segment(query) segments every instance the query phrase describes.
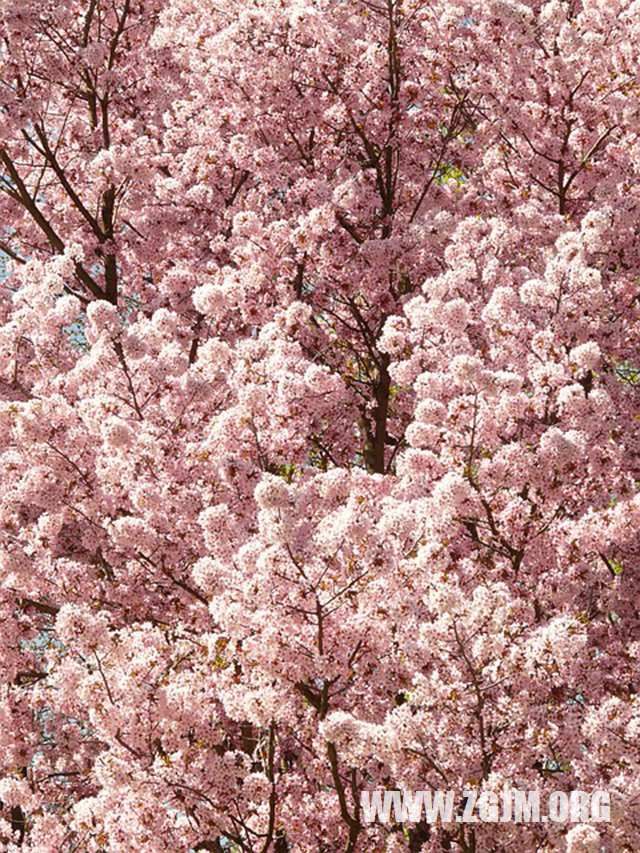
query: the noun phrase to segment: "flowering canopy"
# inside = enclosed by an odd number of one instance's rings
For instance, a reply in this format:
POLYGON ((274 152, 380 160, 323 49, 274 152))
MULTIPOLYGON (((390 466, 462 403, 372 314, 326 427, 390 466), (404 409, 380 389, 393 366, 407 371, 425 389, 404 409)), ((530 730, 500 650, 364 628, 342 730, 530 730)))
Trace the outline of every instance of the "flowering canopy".
POLYGON ((164 853, 234 850, 250 853, 429 853, 634 851, 640 848, 639 382, 640 170, 640 2, 627 0, 223 0, 1 0, 0 248, 12 266, 0 298, 0 620, 0 839, 3 850, 48 853, 164 853), (613 796, 612 822, 595 827, 364 823, 359 794, 373 788, 498 790, 503 786, 544 790, 605 789, 613 796))

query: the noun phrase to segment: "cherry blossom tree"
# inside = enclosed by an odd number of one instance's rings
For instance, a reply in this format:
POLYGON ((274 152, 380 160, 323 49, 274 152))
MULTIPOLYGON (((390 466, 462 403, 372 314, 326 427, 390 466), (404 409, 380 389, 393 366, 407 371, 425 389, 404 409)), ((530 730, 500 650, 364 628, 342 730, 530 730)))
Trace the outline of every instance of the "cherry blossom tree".
POLYGON ((1 284, 0 368, 1 472, 0 841, 7 853, 170 853, 202 851, 257 853, 468 853, 634 851, 640 846, 640 613, 639 249, 640 217, 639 0, 487 0, 109 0, 1 0, 0 248, 11 270, 1 284), (498 791, 502 788, 612 792, 612 823, 577 827, 565 824, 364 822, 360 794, 374 789, 498 791))

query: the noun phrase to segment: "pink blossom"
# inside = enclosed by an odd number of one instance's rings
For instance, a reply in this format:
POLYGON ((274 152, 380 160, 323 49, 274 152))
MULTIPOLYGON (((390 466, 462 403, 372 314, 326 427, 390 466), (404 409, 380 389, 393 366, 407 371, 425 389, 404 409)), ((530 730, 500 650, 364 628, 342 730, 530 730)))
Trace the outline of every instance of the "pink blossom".
POLYGON ((637 3, 628 0, 387 2, 135 0, 113 2, 5 0, 0 5, 0 160, 0 472, 0 849, 9 853, 162 853, 233 848, 251 853, 518 851, 640 850, 639 713, 640 407, 638 401, 640 226, 637 3), (535 828, 515 823, 368 825, 358 808, 363 790, 492 789, 611 791, 612 822, 535 828))

